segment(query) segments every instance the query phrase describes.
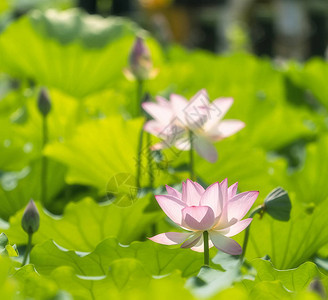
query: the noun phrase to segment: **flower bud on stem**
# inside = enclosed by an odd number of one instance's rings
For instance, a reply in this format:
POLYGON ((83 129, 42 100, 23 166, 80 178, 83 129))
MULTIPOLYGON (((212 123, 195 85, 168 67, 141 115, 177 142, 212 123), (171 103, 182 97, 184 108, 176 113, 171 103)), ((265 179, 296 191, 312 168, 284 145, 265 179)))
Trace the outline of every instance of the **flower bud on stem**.
POLYGON ((46 117, 49 113, 51 110, 51 103, 49 95, 46 89, 44 88, 42 88, 39 94, 38 99, 38 107, 40 114, 44 117, 46 117))
MULTIPOLYGON (((42 150, 44 149, 48 141, 48 130, 47 117, 49 113, 51 110, 51 101, 48 93, 46 89, 42 88, 39 94, 38 101, 38 105, 39 111, 42 117, 42 150)), ((42 153, 41 168, 41 198, 40 196, 41 203, 45 203, 46 199, 46 191, 47 185, 46 187, 47 179, 47 159, 42 153)))
POLYGON ((138 35, 135 40, 134 45, 132 46, 129 58, 129 66, 123 70, 123 72, 126 78, 131 81, 140 80, 146 80, 154 78, 158 74, 158 70, 153 68, 153 65, 150 51, 147 46, 143 38, 138 35))
POLYGON ((30 200, 24 212, 21 223, 23 229, 28 235, 28 241, 27 246, 22 264, 23 267, 26 263, 28 257, 32 247, 32 237, 35 232, 39 229, 40 219, 39 213, 37 208, 33 200, 30 200))

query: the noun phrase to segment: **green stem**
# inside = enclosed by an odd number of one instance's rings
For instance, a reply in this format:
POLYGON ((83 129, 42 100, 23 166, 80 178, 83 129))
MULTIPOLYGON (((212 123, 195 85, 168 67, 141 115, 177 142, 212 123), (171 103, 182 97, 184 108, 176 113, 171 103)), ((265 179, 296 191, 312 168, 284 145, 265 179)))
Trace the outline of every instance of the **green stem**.
POLYGON ((136 110, 135 110, 137 118, 141 113, 141 105, 143 93, 143 80, 138 79, 136 82, 137 86, 137 91, 136 98, 137 96, 136 106, 136 110))
MULTIPOLYGON (((245 235, 243 245, 243 251, 240 257, 240 261, 242 262, 243 261, 245 256, 248 243, 249 238, 250 228, 251 225, 250 225, 246 228, 245 233, 245 235)), ((249 218, 253 218, 256 214, 262 212, 264 207, 262 206, 264 205, 260 205, 257 207, 250 213, 249 218)))
MULTIPOLYGON (((153 164, 153 160, 151 146, 152 141, 151 136, 149 133, 146 133, 147 141, 147 146, 148 154, 147 152, 148 164, 149 181, 149 185, 150 189, 153 189, 154 187, 154 175, 153 164)), ((157 234, 157 223, 153 223, 151 227, 152 235, 153 236, 157 234)))
POLYGON ((151 235, 154 236, 157 234, 157 223, 153 223, 151 226, 151 235))
POLYGON ((136 186, 138 190, 141 186, 141 159, 142 159, 141 157, 143 141, 143 135, 144 131, 143 126, 140 131, 138 144, 137 153, 137 162, 136 179, 136 186))
POLYGON ((189 157, 189 162, 190 178, 191 180, 195 180, 194 168, 194 164, 193 149, 193 135, 191 131, 189 131, 189 140, 190 144, 189 157))
POLYGON ((204 246, 204 265, 209 266, 209 245, 208 232, 206 231, 203 232, 204 246))
MULTIPOLYGON (((141 185, 141 157, 143 142, 143 134, 144 132, 143 127, 143 125, 139 134, 139 138, 137 150, 137 161, 136 180, 136 185, 137 189, 139 189, 141 185)), ((143 89, 143 81, 141 80, 137 80, 137 93, 136 98, 137 96, 136 103, 136 111, 135 109, 136 116, 139 116, 141 112, 142 91, 143 89)))
POLYGON ((148 164, 149 181, 149 185, 152 190, 154 186, 154 180, 153 167, 152 160, 153 162, 152 155, 151 144, 152 140, 151 139, 151 135, 148 133, 146 133, 147 142, 148 156, 147 154, 148 164))
POLYGON ((28 257, 32 247, 32 239, 33 233, 28 233, 28 242, 24 256, 22 264, 23 267, 26 264, 28 257))
MULTIPOLYGON (((47 171, 48 163, 47 158, 42 152, 41 165, 41 199, 40 199, 43 204, 46 202, 47 192, 47 171)), ((47 117, 43 116, 42 119, 42 150, 44 150, 46 145, 47 145, 48 139, 48 130, 47 117)))

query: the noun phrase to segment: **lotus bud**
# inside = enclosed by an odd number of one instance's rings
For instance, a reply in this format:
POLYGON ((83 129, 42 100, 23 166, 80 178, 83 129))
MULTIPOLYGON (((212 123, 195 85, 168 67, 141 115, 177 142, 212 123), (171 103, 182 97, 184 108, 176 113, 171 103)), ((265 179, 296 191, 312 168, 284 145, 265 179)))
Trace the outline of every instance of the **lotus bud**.
POLYGON ((31 234, 35 233, 38 229, 39 228, 40 218, 38 210, 33 200, 31 199, 26 208, 23 215, 21 225, 23 226, 22 227, 26 233, 31 234))
POLYGON ((129 62, 129 68, 125 69, 124 72, 125 76, 129 79, 145 80, 153 77, 157 74, 157 70, 154 70, 150 52, 144 41, 142 37, 137 37, 130 53, 129 62))
POLYGON ((51 109, 51 102, 50 97, 46 89, 44 88, 42 88, 39 94, 38 101, 38 107, 41 114, 45 117, 48 115, 51 109))
POLYGON ((309 285, 308 289, 313 292, 317 294, 322 299, 327 299, 327 297, 326 293, 325 288, 320 278, 314 278, 309 285))
POLYGON ((269 194, 265 199, 264 204, 264 208, 267 213, 272 217, 275 219, 282 221, 288 221, 290 217, 291 208, 292 208, 291 202, 287 192, 283 189, 279 187, 270 192, 269 194))

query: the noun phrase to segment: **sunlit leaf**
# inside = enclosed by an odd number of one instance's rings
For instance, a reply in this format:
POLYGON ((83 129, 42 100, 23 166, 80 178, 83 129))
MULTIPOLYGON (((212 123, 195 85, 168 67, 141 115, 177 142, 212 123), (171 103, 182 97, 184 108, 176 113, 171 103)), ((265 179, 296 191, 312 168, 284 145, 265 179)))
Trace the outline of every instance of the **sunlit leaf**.
MULTIPOLYGON (((39 200, 41 192, 41 163, 39 159, 38 161, 31 162, 31 166, 26 167, 19 172, 7 172, 0 175, 0 194, 2 201, 0 207, 0 217, 6 219, 7 219, 21 209, 26 206, 30 199, 39 200)), ((47 201, 49 201, 60 191, 64 184, 64 175, 66 172, 66 168, 62 165, 54 161, 48 161, 48 174, 46 182, 47 190, 47 201)))
POLYGON ((257 275, 254 282, 267 281, 272 281, 279 280, 287 290, 297 292, 306 289, 310 283, 314 278, 324 278, 325 276, 320 272, 318 268, 315 264, 311 262, 307 262, 301 265, 295 269, 282 270, 278 270, 274 268, 270 261, 266 261, 261 259, 257 259, 252 262, 252 266, 257 270, 257 275))
MULTIPOLYGON (((59 218, 48 214, 39 206, 40 218, 40 228, 33 236, 33 240, 34 244, 40 243, 50 239, 52 239, 62 247, 79 251, 93 251, 100 242, 109 237, 117 237, 119 241, 124 244, 128 244, 135 240, 141 239, 150 226, 159 216, 159 212, 143 213, 144 208, 148 205, 148 198, 140 199, 133 205, 128 207, 119 207, 113 204, 107 204, 99 205, 89 198, 87 198, 77 203, 70 203, 65 209, 63 216, 59 218)), ((10 239, 12 243, 19 245, 26 244, 27 240, 27 236, 21 227, 22 209, 16 215, 10 218, 10 228, 4 231, 10 239)))
POLYGON ((130 21, 115 17, 106 18, 88 15, 75 9, 61 12, 50 10, 44 12, 34 11, 9 26, 2 34, 0 38, 0 45, 2 58, 0 66, 5 70, 15 76, 32 79, 49 87, 55 87, 72 95, 82 97, 105 88, 115 82, 120 76, 123 80, 122 70, 127 64, 129 52, 138 28, 130 21), (27 42, 29 47, 25 47, 27 42))
POLYGON ((308 144, 306 148, 306 153, 304 165, 300 167, 300 169, 296 171, 286 178, 285 185, 288 190, 295 193, 297 201, 309 204, 313 203, 315 204, 323 202, 328 196, 328 187, 325 180, 328 175, 328 155, 326 150, 328 146, 328 137, 324 134, 318 141, 308 144))
POLYGON ((27 265, 15 271, 12 276, 16 281, 19 287, 20 293, 22 295, 25 297, 30 297, 36 299, 48 299, 57 295, 58 295, 58 288, 56 283, 52 280, 46 278, 37 273, 32 265, 27 265))
POLYGON ((235 282, 241 280, 240 266, 240 262, 238 257, 234 257, 223 252, 219 252, 212 261, 216 264, 220 264, 223 270, 217 270, 207 266, 203 266, 197 275, 189 280, 189 286, 195 295, 199 297, 208 297, 212 296, 229 287, 235 282))
POLYGON ((112 263, 118 259, 127 258, 135 258, 142 264, 144 269, 151 275, 166 275, 175 270, 180 270, 183 277, 185 277, 196 274, 201 267, 203 258, 201 254, 189 250, 171 249, 169 247, 156 244, 150 241, 144 242, 135 242, 127 246, 121 246, 116 239, 106 239, 98 245, 93 252, 85 256, 80 257, 73 251, 64 251, 58 248, 51 240, 38 245, 33 249, 31 256, 31 261, 36 267, 39 272, 43 274, 49 274, 51 271, 60 266, 70 266, 75 270, 76 274, 88 276, 96 276, 105 275, 112 263))
POLYGON ((149 298, 162 300, 178 296, 183 298, 192 299, 196 299, 183 287, 184 281, 179 275, 175 273, 167 277, 156 279, 149 277, 144 271, 141 264, 136 259, 122 259, 113 263, 107 276, 99 277, 76 276, 73 269, 66 267, 61 267, 52 272, 51 276, 57 283, 60 288, 67 291, 73 295, 74 299, 101 299, 105 298, 124 299, 145 299, 149 298))
POLYGON ((328 233, 326 229, 328 225, 328 221, 326 217, 328 210, 327 201, 323 202, 319 205, 310 210, 294 201, 290 219, 287 223, 275 220, 270 216, 265 214, 262 219, 254 218, 250 232, 250 243, 247 249, 246 258, 263 257, 267 254, 271 259, 274 266, 279 269, 295 268, 309 259, 323 246, 328 242, 328 233))
POLYGON ((0 282, 1 296, 5 299, 13 299, 14 296, 16 292, 16 284, 14 280, 8 276, 8 275, 12 269, 12 264, 9 258, 5 256, 0 255, 0 262, 1 266, 0 271, 0 282))
MULTIPOLYGON (((97 187, 101 193, 114 191, 120 186, 121 181, 117 182, 116 176, 123 173, 134 178, 136 177, 138 150, 138 142, 141 129, 143 125, 143 120, 139 119, 124 121, 122 118, 114 116, 106 119, 96 120, 85 123, 78 128, 76 134, 70 139, 63 143, 59 142, 48 146, 45 153, 52 158, 60 161, 69 167, 67 178, 67 183, 78 183, 97 187)), ((141 150, 141 164, 142 182, 147 183, 149 177, 147 157, 148 157, 148 147, 145 143, 141 150)), ((157 186, 161 183, 167 182, 170 175, 166 172, 161 172, 155 169, 154 179, 157 186)), ((130 187, 136 189, 136 183, 130 187)))

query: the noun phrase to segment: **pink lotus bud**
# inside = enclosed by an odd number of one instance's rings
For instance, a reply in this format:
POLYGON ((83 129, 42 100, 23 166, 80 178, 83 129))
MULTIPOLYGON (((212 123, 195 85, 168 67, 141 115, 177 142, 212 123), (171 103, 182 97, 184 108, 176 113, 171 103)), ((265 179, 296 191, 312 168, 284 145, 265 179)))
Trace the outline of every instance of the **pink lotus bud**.
POLYGON ((35 233, 38 230, 40 221, 39 213, 37 208, 32 198, 26 207, 26 208, 23 215, 21 225, 23 226, 22 227, 26 233, 31 234, 35 233))
POLYGON ((129 60, 129 64, 130 66, 128 70, 125 70, 125 73, 129 72, 131 74, 126 74, 127 77, 133 77, 138 80, 144 80, 149 78, 152 77, 152 71, 153 66, 149 49, 147 47, 142 37, 137 37, 134 44, 130 54, 129 60))
POLYGON ((315 277, 310 283, 308 287, 308 291, 309 290, 313 292, 319 296, 320 296, 321 299, 327 299, 327 297, 326 293, 325 288, 320 278, 315 277))
POLYGON ((38 101, 38 107, 41 114, 45 117, 47 116, 51 109, 51 103, 49 95, 46 89, 42 88, 39 94, 38 101))

